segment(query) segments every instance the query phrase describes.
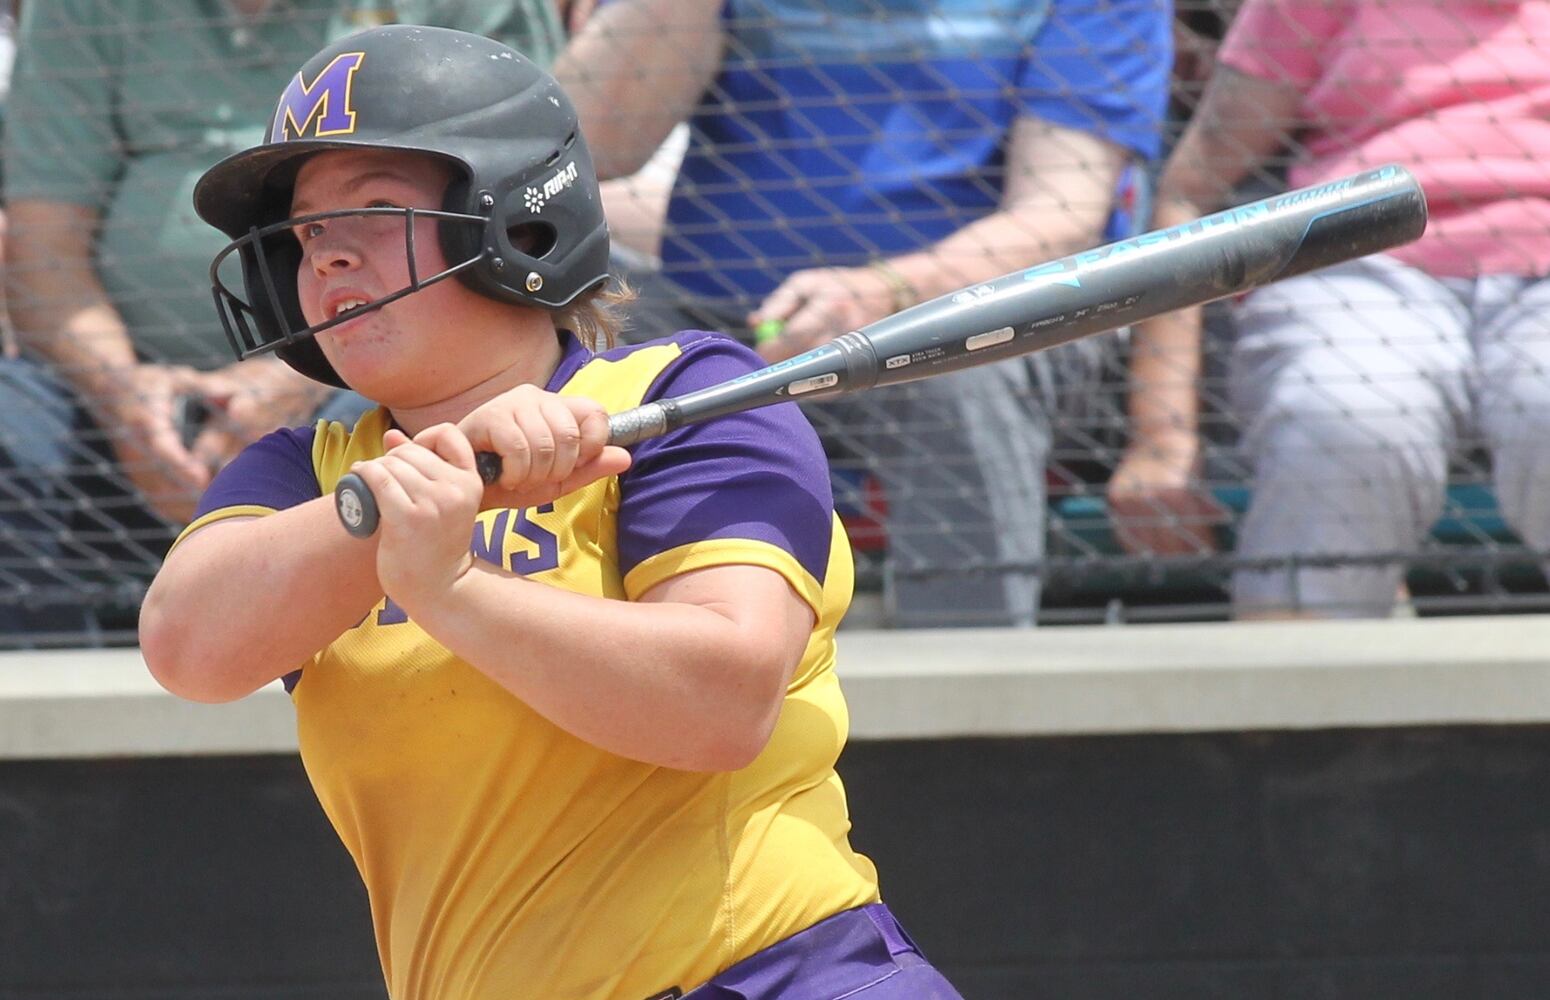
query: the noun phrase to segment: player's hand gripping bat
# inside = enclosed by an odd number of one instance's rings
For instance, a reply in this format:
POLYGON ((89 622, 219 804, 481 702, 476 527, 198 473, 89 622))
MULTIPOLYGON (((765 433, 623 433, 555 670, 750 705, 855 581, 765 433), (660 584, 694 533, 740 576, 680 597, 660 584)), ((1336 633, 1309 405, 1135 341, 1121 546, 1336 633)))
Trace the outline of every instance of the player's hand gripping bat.
MULTIPOLYGON (((685 425, 780 402, 819 399, 927 377, 1040 351, 1083 337, 1225 297, 1414 240, 1424 232, 1427 216, 1425 197, 1416 179, 1401 167, 1387 166, 1226 210, 1180 226, 1150 232, 1019 271, 918 304, 802 354, 715 386, 633 408, 609 417, 610 444, 628 446, 685 425)), ((357 475, 341 477, 335 492, 339 516, 350 533, 366 538, 375 531, 379 513, 370 491, 357 475)), ((500 476, 500 457, 481 452, 479 469, 487 484, 500 476)))

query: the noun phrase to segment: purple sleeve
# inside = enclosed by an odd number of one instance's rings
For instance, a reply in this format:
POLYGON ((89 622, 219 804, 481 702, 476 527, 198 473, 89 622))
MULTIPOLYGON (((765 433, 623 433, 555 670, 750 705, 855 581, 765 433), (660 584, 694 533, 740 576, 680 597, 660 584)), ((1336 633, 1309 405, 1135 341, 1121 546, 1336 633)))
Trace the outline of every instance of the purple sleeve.
POLYGON ((217 510, 237 506, 258 506, 279 510, 291 507, 323 495, 312 460, 313 427, 277 430, 251 444, 218 473, 201 498, 194 519, 217 510))
MULTIPOLYGON (((826 458, 815 432, 795 404, 787 403, 722 417, 674 431, 635 447, 632 466, 621 478, 618 547, 621 572, 626 574, 647 559, 676 547, 710 539, 751 539, 766 542, 791 553, 820 584, 824 581, 832 532, 833 503, 826 458)), ((684 353, 660 374, 644 400, 666 398, 712 385, 763 367, 763 361, 749 349, 722 335, 693 332, 678 335, 684 353)))

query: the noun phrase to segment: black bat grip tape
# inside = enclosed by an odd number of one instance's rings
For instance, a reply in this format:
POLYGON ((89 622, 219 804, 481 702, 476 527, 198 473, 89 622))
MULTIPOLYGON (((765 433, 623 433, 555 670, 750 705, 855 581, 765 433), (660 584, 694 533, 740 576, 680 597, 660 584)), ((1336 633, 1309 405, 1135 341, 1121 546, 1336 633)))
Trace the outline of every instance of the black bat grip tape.
MULTIPOLYGON (((342 524, 351 535, 361 538, 368 538, 375 533, 380 521, 380 511, 371 490, 360 476, 354 473, 347 473, 338 480, 335 490, 335 501, 336 511, 342 524)), ((500 456, 492 452, 481 452, 476 455, 476 465, 482 480, 487 484, 495 482, 501 476, 502 464, 500 456)))
MULTIPOLYGON (((380 521, 380 510, 370 489, 357 473, 347 473, 338 480, 335 490, 336 511, 342 524, 351 535, 365 539, 374 534, 380 521)), ((654 402, 609 416, 609 444, 627 446, 660 434, 666 430, 666 410, 654 402)), ((502 474, 502 461, 497 453, 480 451, 476 456, 476 466, 484 483, 493 484, 502 474)))

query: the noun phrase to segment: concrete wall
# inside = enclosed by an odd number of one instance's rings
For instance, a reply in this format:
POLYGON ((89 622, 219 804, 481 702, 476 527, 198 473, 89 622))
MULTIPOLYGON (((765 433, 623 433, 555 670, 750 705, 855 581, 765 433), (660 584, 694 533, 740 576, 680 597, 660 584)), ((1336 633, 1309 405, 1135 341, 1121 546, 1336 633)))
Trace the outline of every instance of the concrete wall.
MULTIPOLYGON (((1550 724, 1550 622, 1529 617, 1299 628, 1215 625, 999 632, 847 634, 844 674, 858 734, 841 763, 855 821, 854 843, 879 863, 886 897, 969 1000, 1044 998, 1542 998, 1550 987, 1550 724)), ((149 690, 126 654, 19 654, 0 663, 0 1000, 27 998, 375 998, 382 997, 362 891, 290 752, 285 700, 268 692, 226 709, 183 705, 149 690)))

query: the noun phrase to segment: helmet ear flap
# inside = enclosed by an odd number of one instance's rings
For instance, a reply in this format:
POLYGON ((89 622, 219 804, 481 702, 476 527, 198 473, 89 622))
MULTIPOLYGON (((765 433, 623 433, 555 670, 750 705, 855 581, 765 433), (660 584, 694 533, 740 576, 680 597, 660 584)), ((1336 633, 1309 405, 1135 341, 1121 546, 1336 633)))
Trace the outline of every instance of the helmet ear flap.
POLYGON ((446 261, 455 262, 484 258, 480 264, 459 273, 458 277, 467 286, 482 295, 503 301, 533 305, 532 299, 513 283, 521 281, 520 263, 524 256, 542 257, 558 242, 558 232, 548 223, 507 230, 499 207, 509 195, 505 189, 474 192, 468 177, 460 175, 449 186, 443 207, 447 212, 483 216, 486 220, 483 226, 441 224, 439 237, 446 261))

